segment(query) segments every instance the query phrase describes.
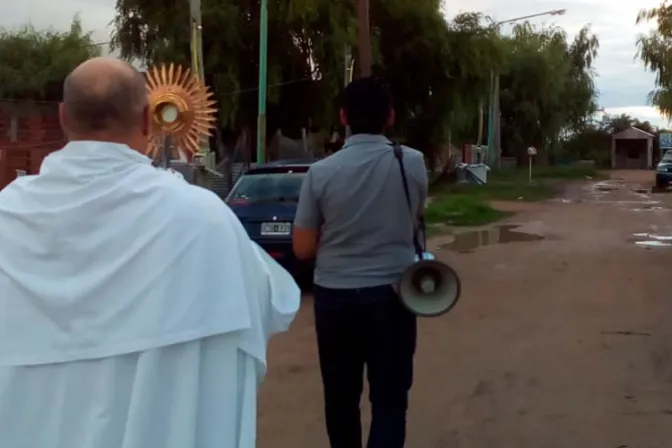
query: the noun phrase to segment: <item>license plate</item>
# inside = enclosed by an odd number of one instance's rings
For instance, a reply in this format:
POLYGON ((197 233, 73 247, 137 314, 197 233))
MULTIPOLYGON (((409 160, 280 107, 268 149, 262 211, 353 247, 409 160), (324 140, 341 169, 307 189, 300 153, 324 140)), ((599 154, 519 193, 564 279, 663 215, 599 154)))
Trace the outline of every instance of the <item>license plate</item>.
POLYGON ((291 223, 285 222, 271 222, 267 223, 261 223, 261 235, 268 236, 285 236, 291 234, 291 223))

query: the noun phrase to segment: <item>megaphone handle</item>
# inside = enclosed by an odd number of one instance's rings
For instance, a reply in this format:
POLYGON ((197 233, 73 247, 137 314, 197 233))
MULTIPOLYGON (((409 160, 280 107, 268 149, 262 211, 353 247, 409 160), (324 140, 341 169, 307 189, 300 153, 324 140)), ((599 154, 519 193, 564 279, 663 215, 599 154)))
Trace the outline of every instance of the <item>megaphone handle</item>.
POLYGON ((398 162, 399 166, 405 195, 411 216, 413 225, 413 244, 418 260, 423 260, 424 245, 420 243, 419 232, 419 226, 422 228, 423 240, 425 239, 424 218, 420 217, 418 226, 416 223, 416 214, 413 209, 412 203, 409 190, 408 182, 403 161, 403 150, 400 144, 396 143, 393 145, 394 155, 398 162))

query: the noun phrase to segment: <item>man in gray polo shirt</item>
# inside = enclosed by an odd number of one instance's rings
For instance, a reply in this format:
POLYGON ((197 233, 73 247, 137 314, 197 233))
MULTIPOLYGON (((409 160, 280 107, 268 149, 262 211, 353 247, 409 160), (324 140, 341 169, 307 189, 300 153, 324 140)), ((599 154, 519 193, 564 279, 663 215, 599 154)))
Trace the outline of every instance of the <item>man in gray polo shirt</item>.
POLYGON ((422 213, 427 192, 427 174, 422 153, 403 147, 403 161, 408 181, 413 211, 409 210, 404 191, 400 168, 391 143, 382 133, 394 123, 394 112, 388 88, 376 78, 360 78, 348 85, 344 91, 341 118, 343 124, 349 126, 352 134, 340 151, 312 165, 303 183, 294 226, 294 252, 301 259, 316 258, 314 305, 320 364, 323 381, 327 430, 332 448, 360 448, 362 436, 359 405, 363 386, 363 372, 366 364, 372 410, 372 420, 367 448, 400 448, 404 446, 408 393, 412 384, 413 362, 416 340, 416 317, 403 307, 393 288, 414 260, 413 229, 415 214, 422 213))

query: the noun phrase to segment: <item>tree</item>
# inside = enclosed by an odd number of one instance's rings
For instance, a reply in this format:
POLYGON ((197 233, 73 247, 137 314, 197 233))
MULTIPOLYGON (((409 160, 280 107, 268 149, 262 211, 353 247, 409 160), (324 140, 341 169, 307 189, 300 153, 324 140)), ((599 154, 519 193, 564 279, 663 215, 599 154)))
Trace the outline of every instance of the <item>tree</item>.
MULTIPOLYGON (((323 87, 342 86, 341 72, 343 51, 347 43, 353 44, 354 18, 352 5, 344 0, 291 2, 287 0, 269 1, 268 29, 269 33, 268 58, 269 107, 267 128, 271 132, 282 125, 286 128, 299 128, 312 119, 319 122, 322 117, 314 115, 314 111, 326 111, 323 87)), ((259 23, 259 1, 221 0, 202 0, 203 29, 203 47, 206 83, 213 88, 219 105, 222 126, 234 129, 253 128, 256 122, 258 85, 259 23)), ((117 0, 113 46, 121 51, 123 58, 138 58, 149 64, 172 62, 190 65, 190 30, 188 2, 173 2, 168 9, 165 2, 157 0, 117 0)))
POLYGON ((387 68, 385 77, 389 80, 394 95, 398 121, 397 132, 405 136, 407 143, 424 151, 431 165, 437 150, 451 139, 458 140, 475 129, 479 103, 487 94, 487 84, 491 70, 496 68, 502 58, 498 39, 492 28, 487 26, 487 18, 480 14, 468 13, 458 15, 448 25, 438 11, 438 4, 425 4, 424 10, 414 3, 399 2, 395 8, 389 8, 379 18, 382 30, 388 30, 380 39, 381 60, 387 68))
POLYGON ((649 32, 640 34, 637 39, 637 56, 644 64, 646 68, 656 74, 655 87, 648 95, 649 103, 659 109, 665 117, 672 118, 672 67, 670 63, 672 55, 672 7, 667 0, 663 0, 659 7, 640 11, 637 17, 637 23, 655 22, 656 26, 649 32))
MULTIPOLYGON (((630 128, 635 127, 656 136, 661 132, 647 121, 641 121, 626 114, 614 115, 608 115, 604 113, 600 120, 592 120, 586 123, 579 129, 564 138, 562 143, 564 156, 571 159, 587 159, 594 160, 598 166, 610 167, 611 155, 612 135, 630 128)), ((654 142, 654 155, 658 154, 657 147, 658 138, 654 142)))
POLYGON ((60 101, 62 94, 62 85, 66 76, 80 63, 99 54, 99 50, 92 40, 91 35, 83 32, 79 18, 75 16, 68 32, 58 32, 51 30, 38 30, 28 25, 17 31, 0 29, 0 97, 21 100, 47 100, 60 101))
MULTIPOLYGON (((370 7, 374 72, 388 80, 395 100, 396 122, 394 137, 423 151, 432 166, 437 153, 449 143, 472 142, 478 133, 479 109, 488 99, 491 70, 501 74, 502 143, 514 152, 532 144, 549 150, 558 146, 563 135, 581 128, 596 109, 592 65, 600 43, 587 27, 572 41, 568 41, 563 30, 556 28, 536 28, 526 23, 515 27, 513 37, 499 37, 490 18, 477 13, 464 13, 447 22, 437 0, 418 3, 410 0, 371 0, 370 7)), ((343 87, 344 53, 349 48, 356 54, 356 19, 353 0, 274 0, 269 2, 269 107, 267 115, 267 130, 270 135, 280 128, 286 136, 299 137, 301 128, 309 126, 326 131, 338 123, 338 94, 343 87)), ((232 139, 245 130, 252 134, 256 125, 259 10, 259 0, 202 0, 206 84, 214 88, 219 105, 222 126, 232 139)), ((189 15, 187 2, 171 3, 169 10, 160 0, 117 0, 113 41, 124 57, 141 59, 150 64, 167 61, 189 64, 189 15)))
MULTIPOLYGON (((301 127, 309 124, 324 131, 338 123, 338 94, 343 87, 344 53, 348 47, 356 49, 356 20, 352 0, 309 0, 301 2, 276 0, 269 2, 269 46, 268 50, 269 102, 267 128, 269 135, 280 127, 285 135, 299 135, 301 127)), ((452 99, 457 88, 466 85, 455 83, 456 79, 469 79, 477 74, 467 73, 450 55, 456 52, 471 57, 466 49, 451 44, 449 30, 437 0, 433 0, 419 4, 410 0, 371 0, 372 47, 375 71, 389 80, 395 99, 397 114, 397 134, 430 153, 433 146, 445 139, 448 113, 453 106, 452 99)), ((203 32, 206 81, 213 88, 220 107, 222 124, 233 136, 245 129, 252 130, 256 126, 258 53, 259 1, 203 0, 203 32)), ((125 58, 139 58, 150 64, 166 61, 189 64, 189 16, 186 2, 171 5, 170 11, 160 0, 117 0, 113 42, 125 58)))
POLYGON ((526 22, 514 27, 512 38, 507 39, 508 49, 504 71, 501 77, 502 140, 504 149, 512 155, 524 156, 527 147, 532 145, 543 150, 542 155, 552 155, 558 148, 563 135, 580 130, 596 111, 596 92, 593 80, 594 75, 592 64, 597 55, 599 44, 597 37, 591 34, 588 27, 583 28, 571 43, 567 41, 566 33, 558 27, 534 27, 526 22))

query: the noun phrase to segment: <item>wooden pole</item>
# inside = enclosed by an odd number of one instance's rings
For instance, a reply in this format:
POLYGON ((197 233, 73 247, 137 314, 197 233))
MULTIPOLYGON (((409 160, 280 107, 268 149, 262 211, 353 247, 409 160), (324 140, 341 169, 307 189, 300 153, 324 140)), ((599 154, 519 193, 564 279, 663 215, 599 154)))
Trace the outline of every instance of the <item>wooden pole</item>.
MULTIPOLYGON (((203 51, 202 30, 201 0, 189 0, 191 21, 191 68, 192 72, 198 79, 201 83, 205 85, 203 51)), ((211 152, 209 138, 201 138, 200 145, 200 151, 204 165, 212 170, 215 166, 215 154, 211 152)))
POLYGON ((359 73, 361 77, 371 76, 372 70, 372 58, 370 33, 369 14, 369 0, 356 0, 356 9, 358 28, 358 45, 359 73))

